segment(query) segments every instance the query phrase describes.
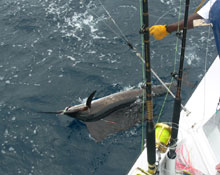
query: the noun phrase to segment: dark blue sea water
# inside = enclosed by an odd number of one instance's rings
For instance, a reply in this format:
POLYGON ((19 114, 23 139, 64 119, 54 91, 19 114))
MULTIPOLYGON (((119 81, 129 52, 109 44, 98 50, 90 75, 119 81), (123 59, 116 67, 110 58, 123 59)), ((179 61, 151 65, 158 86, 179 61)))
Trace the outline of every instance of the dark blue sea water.
MULTIPOLYGON (((137 126, 128 131, 119 133, 105 140, 101 143, 97 143, 91 138, 85 125, 79 121, 65 117, 38 114, 37 111, 54 111, 62 109, 66 106, 82 103, 93 90, 97 90, 96 98, 102 97, 130 87, 137 87, 142 80, 142 63, 123 41, 108 26, 116 30, 115 26, 108 17, 105 11, 97 0, 0 0, 0 141, 0 175, 89 175, 123 175, 127 173, 141 151, 141 126, 137 126)), ((208 28, 198 28, 188 32, 185 66, 185 83, 183 83, 183 103, 185 103, 204 74, 204 68, 206 49, 208 44, 208 54, 207 67, 209 66, 217 54, 215 47, 212 33, 208 36, 208 28)), ((139 12, 139 2, 131 0, 102 0, 103 4, 130 42, 141 52, 139 12)), ((173 70, 176 44, 175 33, 160 41, 151 40, 151 63, 153 68, 165 82, 170 80, 170 74, 173 70)), ((150 2, 149 8, 150 12, 150 24, 165 24, 177 21, 179 2, 172 0, 155 0, 150 2)), ((170 121, 172 113, 173 99, 169 97, 160 121, 170 121)), ((159 113, 164 97, 154 99, 155 117, 159 113)), ((190 9, 191 14, 200 1, 192 1, 190 9)), ((153 83, 159 83, 153 76, 153 83)), ((184 8, 182 4, 181 15, 184 8)), ((177 64, 179 59, 178 55, 177 64)))

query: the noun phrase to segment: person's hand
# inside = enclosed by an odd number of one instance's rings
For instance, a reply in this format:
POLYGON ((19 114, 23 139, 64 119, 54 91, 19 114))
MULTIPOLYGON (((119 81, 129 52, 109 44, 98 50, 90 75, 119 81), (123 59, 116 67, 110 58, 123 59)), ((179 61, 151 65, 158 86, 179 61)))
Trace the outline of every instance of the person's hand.
POLYGON ((156 39, 154 40, 161 40, 162 39, 169 34, 166 29, 166 25, 153 25, 153 26, 149 28, 150 35, 154 35, 152 36, 156 39))
POLYGON ((219 173, 220 171, 220 162, 217 166, 216 164, 216 169, 219 173))

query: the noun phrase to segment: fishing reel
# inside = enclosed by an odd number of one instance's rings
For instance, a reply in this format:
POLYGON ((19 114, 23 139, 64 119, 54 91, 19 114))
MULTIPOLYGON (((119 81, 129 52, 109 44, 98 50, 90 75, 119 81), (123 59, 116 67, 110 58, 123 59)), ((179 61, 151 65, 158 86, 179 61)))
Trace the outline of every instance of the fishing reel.
POLYGON ((155 126, 155 130, 156 142, 156 146, 158 149, 159 150, 163 153, 165 153, 168 147, 169 141, 170 143, 171 135, 171 127, 168 125, 164 123, 157 123, 155 126))

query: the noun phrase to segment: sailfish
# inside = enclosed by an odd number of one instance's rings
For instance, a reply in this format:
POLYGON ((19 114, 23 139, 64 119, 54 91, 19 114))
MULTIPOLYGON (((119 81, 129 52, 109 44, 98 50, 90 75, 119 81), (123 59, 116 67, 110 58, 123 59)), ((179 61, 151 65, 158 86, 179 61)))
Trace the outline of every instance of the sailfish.
MULTIPOLYGON (((132 89, 116 93, 94 100, 93 99, 95 95, 96 91, 92 92, 87 99, 86 104, 81 104, 67 107, 62 110, 54 112, 41 112, 39 113, 53 114, 66 115, 72 118, 79 120, 84 123, 87 127, 90 133, 91 137, 95 139, 98 142, 103 140, 107 137, 120 131, 124 131, 129 129, 142 120, 143 92, 143 88, 139 88, 135 89, 132 89)), ((156 85, 152 86, 152 96, 159 96, 163 95, 167 92, 166 88, 161 85, 156 85)), ((174 83, 166 83, 166 85, 172 89, 175 87, 174 83)))

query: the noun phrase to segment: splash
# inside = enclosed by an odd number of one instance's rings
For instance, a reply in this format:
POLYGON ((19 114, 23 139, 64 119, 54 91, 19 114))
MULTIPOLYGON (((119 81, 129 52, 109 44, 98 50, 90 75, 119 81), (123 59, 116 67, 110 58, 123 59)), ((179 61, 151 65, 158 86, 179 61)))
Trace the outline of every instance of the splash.
POLYGON ((99 29, 97 24, 98 24, 100 20, 104 20, 105 19, 98 18, 91 13, 90 8, 94 8, 91 1, 88 5, 82 4, 84 3, 80 1, 78 4, 74 4, 75 9, 78 5, 81 10, 76 12, 76 10, 75 11, 71 2, 67 2, 61 5, 59 2, 53 2, 49 4, 45 7, 46 15, 48 18, 52 18, 52 21, 56 23, 57 29, 62 35, 64 37, 73 37, 77 39, 79 41, 89 34, 93 40, 94 39, 104 38, 106 37, 100 36, 96 33, 99 29))

